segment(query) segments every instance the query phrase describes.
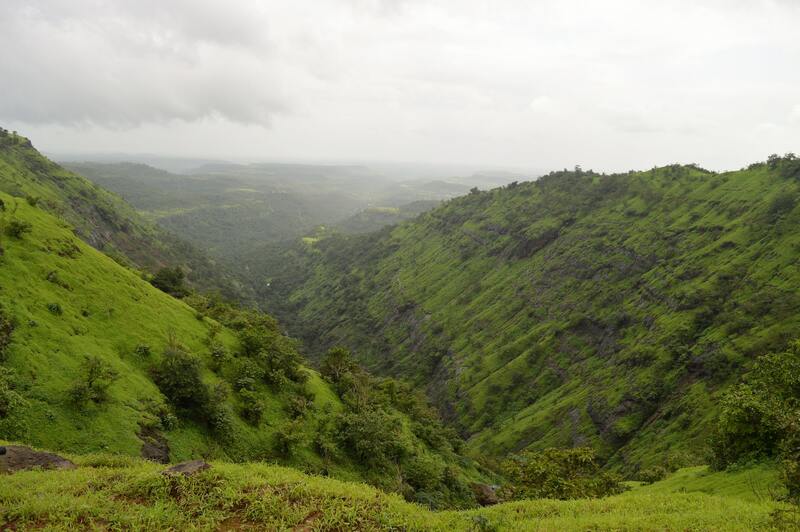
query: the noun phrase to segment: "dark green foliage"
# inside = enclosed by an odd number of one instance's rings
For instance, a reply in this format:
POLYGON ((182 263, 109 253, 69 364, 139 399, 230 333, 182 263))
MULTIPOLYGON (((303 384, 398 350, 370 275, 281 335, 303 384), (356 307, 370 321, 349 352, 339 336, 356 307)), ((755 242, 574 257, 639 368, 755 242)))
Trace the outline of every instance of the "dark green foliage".
POLYGON ((37 206, 39 202, 39 198, 35 196, 27 195, 25 199, 28 204, 33 207, 37 206))
POLYGON ((202 365, 199 359, 186 351, 183 347, 175 343, 171 342, 164 352, 162 360, 153 372, 154 381, 170 403, 176 408, 192 415, 199 415, 203 413, 209 401, 210 393, 201 376, 202 365))
POLYGON ((352 358, 349 351, 342 347, 334 347, 327 352, 320 365, 320 374, 336 386, 347 373, 351 373, 356 368, 357 364, 352 358))
POLYGON ((361 463, 376 468, 385 468, 403 458, 410 451, 403 443, 401 436, 401 420, 398 416, 374 407, 369 407, 356 411, 352 411, 342 414, 339 419, 339 437, 344 449, 361 463))
POLYGON ((259 394, 249 389, 240 389, 238 393, 242 403, 241 414, 243 419, 244 419, 253 425, 258 425, 263 417, 264 410, 264 406, 259 394))
POLYGON ((133 351, 136 356, 143 358, 149 358, 152 354, 152 349, 150 345, 146 344, 139 344, 135 346, 133 351))
POLYGON ((32 226, 29 222, 16 219, 12 219, 7 225, 5 229, 5 233, 10 237, 19 239, 23 237, 27 233, 31 232, 32 226))
POLYGON ((239 332, 240 350, 239 356, 250 360, 260 368, 263 380, 277 389, 283 389, 288 381, 303 382, 306 377, 301 365, 301 358, 297 350, 295 342, 263 324, 255 323, 247 326, 239 332))
POLYGON ((63 310, 60 304, 58 303, 49 303, 47 306, 48 311, 52 314, 58 316, 62 315, 63 314, 63 310))
POLYGON ((90 401, 96 404, 101 404, 108 400, 108 391, 111 386, 119 377, 119 373, 106 361, 96 356, 86 356, 82 362, 79 374, 69 391, 69 395, 72 402, 78 406, 82 406, 90 401))
POLYGON ((752 369, 741 382, 726 392, 721 401, 720 415, 711 443, 711 465, 719 470, 734 464, 755 459, 779 458, 784 466, 784 479, 792 499, 800 497, 800 408, 800 341, 795 341, 783 352, 769 354, 758 358, 752 369))
POLYGON ((0 363, 4 362, 7 358, 9 348, 11 344, 13 333, 15 329, 15 325, 11 318, 0 307, 0 363))
POLYGON ((304 433, 302 421, 296 420, 285 422, 275 433, 274 440, 274 449, 277 454, 284 458, 289 458, 295 453, 297 448, 303 443, 306 437, 304 433))
POLYGON ((665 467, 661 466, 654 466, 647 469, 640 471, 637 476, 638 480, 647 484, 651 484, 658 481, 662 480, 667 477, 668 471, 665 467))
POLYGON ((592 497, 601 497, 621 493, 625 489, 619 476, 605 472, 600 472, 597 457, 594 450, 590 448, 560 449, 549 448, 539 452, 526 452, 511 458, 503 464, 503 471, 509 483, 502 488, 502 496, 507 499, 549 498, 556 499, 572 499, 592 497))
POLYGON ((15 376, 12 370, 0 366, 0 438, 7 440, 23 439, 27 434, 28 426, 24 414, 29 403, 20 392, 15 376))
POLYGON ((158 270, 151 280, 151 284, 157 288, 177 298, 183 298, 189 294, 189 289, 186 283, 185 273, 179 266, 173 268, 165 267, 158 270))

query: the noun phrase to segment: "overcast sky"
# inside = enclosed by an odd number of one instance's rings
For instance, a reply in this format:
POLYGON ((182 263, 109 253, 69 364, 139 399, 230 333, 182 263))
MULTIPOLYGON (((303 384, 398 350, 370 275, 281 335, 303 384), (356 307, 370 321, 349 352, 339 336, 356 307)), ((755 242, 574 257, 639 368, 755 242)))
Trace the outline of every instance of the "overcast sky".
POLYGON ((800 0, 283 0, 1 0, 0 5, 0 124, 31 137, 37 147, 50 152, 121 152, 248 159, 424 161, 559 169, 576 164, 602 170, 624 170, 674 162, 696 162, 715 169, 737 168, 775 152, 800 151, 800 0))

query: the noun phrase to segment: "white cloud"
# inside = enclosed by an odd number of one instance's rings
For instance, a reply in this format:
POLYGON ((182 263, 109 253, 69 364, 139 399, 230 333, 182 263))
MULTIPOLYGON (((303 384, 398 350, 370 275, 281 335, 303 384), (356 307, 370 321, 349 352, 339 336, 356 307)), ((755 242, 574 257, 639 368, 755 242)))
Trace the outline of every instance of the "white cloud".
POLYGON ((800 136, 800 121, 786 121, 786 109, 794 109, 799 82, 800 41, 795 37, 800 15, 796 2, 773 0, 608 0, 600 3, 583 0, 264 0, 136 0, 4 0, 0 5, 0 120, 30 134, 40 146, 53 150, 131 150, 268 157, 419 160, 561 167, 578 163, 596 168, 623 169, 684 160, 715 167, 736 167, 775 151, 800 151, 790 143, 800 136), (790 128, 753 142, 752 133, 760 124, 784 122, 790 128))

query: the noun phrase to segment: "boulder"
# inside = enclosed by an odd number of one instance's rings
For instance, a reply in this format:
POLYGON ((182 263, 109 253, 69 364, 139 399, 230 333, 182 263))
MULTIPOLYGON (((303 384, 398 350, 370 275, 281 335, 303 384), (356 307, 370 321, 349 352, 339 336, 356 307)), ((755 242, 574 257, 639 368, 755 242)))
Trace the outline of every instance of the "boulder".
POLYGON ((0 448, 0 473, 13 473, 18 471, 27 470, 38 468, 45 469, 56 469, 63 470, 76 468, 75 464, 69 460, 52 453, 36 451, 28 447, 22 446, 8 446, 0 448))
POLYGON ((471 487, 476 500, 481 506, 490 506, 499 503, 500 501, 496 493, 495 487, 480 483, 472 483, 471 487))
POLYGON ((191 461, 183 462, 175 465, 167 469, 163 472, 164 475, 173 476, 177 475, 190 476, 202 471, 209 469, 211 465, 202 460, 193 460, 191 461))

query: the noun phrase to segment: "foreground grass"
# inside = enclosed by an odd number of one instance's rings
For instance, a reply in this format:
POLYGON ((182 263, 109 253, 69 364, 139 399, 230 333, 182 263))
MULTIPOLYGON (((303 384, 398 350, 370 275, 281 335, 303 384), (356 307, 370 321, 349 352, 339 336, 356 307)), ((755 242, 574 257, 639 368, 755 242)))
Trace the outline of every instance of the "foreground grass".
MULTIPOLYGON (((80 467, 71 471, 29 471, 3 477, 0 483, 0 529, 153 529, 198 530, 267 529, 272 530, 703 530, 738 530, 769 529, 770 515, 781 506, 764 498, 752 496, 743 477, 724 473, 709 474, 698 468, 683 470, 663 483, 635 488, 622 495, 596 500, 556 501, 542 500, 508 503, 481 510, 433 512, 367 486, 303 474, 295 470, 263 464, 213 463, 213 468, 190 478, 162 476, 163 467, 136 459, 104 455, 74 458, 80 467), (729 494, 724 496, 698 492, 713 485, 729 494)), ((772 483, 767 469, 754 472, 756 483, 772 483)))

